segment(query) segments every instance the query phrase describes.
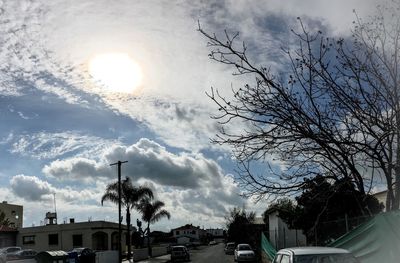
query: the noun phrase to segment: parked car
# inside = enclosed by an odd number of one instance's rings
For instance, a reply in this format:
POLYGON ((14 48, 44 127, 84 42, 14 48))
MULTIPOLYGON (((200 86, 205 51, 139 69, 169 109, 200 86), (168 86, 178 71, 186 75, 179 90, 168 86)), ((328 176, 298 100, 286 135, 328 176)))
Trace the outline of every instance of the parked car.
POLYGON ((166 250, 167 248, 167 253, 170 254, 173 246, 176 246, 176 244, 169 244, 168 246, 167 244, 166 250))
POLYGON ((214 240, 213 240, 209 242, 209 245, 216 245, 218 243, 214 240))
POLYGON ((235 243, 231 242, 228 242, 225 247, 224 250, 226 255, 227 254, 232 254, 233 256, 235 248, 235 243))
POLYGON ((184 246, 173 246, 171 249, 171 262, 182 261, 190 261, 190 255, 186 247, 184 246))
POLYGON ((234 260, 238 262, 255 262, 256 260, 255 252, 254 252, 249 244, 238 244, 235 250, 234 251, 234 260))
POLYGON ((279 250, 276 255, 274 259, 273 263, 306 263, 310 262, 321 263, 359 263, 359 261, 348 251, 344 249, 325 247, 297 247, 293 248, 288 248, 279 250))
POLYGON ((76 258, 78 262, 83 263, 89 263, 93 262, 94 263, 95 261, 96 254, 95 253, 92 249, 83 247, 81 248, 75 248, 67 254, 72 254, 76 253, 76 258))
POLYGON ((5 263, 7 260, 7 256, 8 254, 16 252, 21 250, 21 248, 19 247, 4 247, 6 248, 1 248, 0 251, 0 263, 5 263))
POLYGON ((14 252, 9 253, 6 255, 7 261, 15 260, 30 259, 34 259, 37 253, 35 250, 29 249, 23 249, 25 250, 21 250, 14 252))

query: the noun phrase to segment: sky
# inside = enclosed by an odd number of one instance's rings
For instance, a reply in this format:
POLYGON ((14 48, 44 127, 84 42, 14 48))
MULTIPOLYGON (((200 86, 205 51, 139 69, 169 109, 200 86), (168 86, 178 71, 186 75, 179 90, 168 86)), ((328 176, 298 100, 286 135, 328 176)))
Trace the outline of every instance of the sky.
MULTIPOLYGON (((235 163, 228 148, 209 143, 218 131, 218 123, 210 117, 217 108, 205 94, 213 87, 228 97, 232 87, 239 87, 252 80, 247 76, 232 76, 233 69, 209 60, 207 41, 197 30, 199 22, 204 31, 221 35, 226 28, 229 32, 239 32, 242 40, 249 44, 251 56, 257 65, 268 65, 277 71, 283 70, 281 47, 294 39, 289 29, 298 27, 296 18, 301 17, 310 28, 323 30, 324 34, 336 37, 349 37, 355 9, 362 18, 374 13, 377 0, 340 0, 336 1, 304 0, 275 1, 271 0, 210 0, 198 1, 168 0, 84 0, 54 1, 28 0, 10 1, 2 0, 0 4, 0 123, 0 200, 24 206, 24 226, 41 225, 46 212, 54 210, 54 192, 59 223, 74 217, 76 221, 97 220, 117 221, 117 206, 111 203, 100 204, 106 185, 117 180, 117 169, 109 165, 119 160, 129 162, 122 166, 122 177, 130 176, 135 185, 145 185, 153 189, 156 198, 165 202, 165 207, 172 215, 171 220, 164 219, 154 225, 152 229, 167 230, 189 223, 207 228, 224 226, 224 216, 236 205, 261 214, 267 207, 267 201, 254 202, 239 196, 242 190, 235 181, 235 163), (134 82, 127 90, 117 85, 134 82), (122 75, 128 68, 128 76, 122 75)), ((135 211, 132 220, 140 217, 135 211)))

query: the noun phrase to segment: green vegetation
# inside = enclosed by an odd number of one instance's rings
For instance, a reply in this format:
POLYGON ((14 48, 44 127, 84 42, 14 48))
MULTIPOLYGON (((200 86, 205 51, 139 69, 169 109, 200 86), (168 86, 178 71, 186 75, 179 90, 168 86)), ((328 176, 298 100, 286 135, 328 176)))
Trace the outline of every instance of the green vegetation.
MULTIPOLYGON (((153 198, 153 193, 151 189, 146 187, 141 186, 137 187, 133 186, 131 181, 129 177, 126 177, 121 183, 121 205, 125 207, 126 211, 126 220, 128 235, 130 237, 131 213, 131 209, 136 208, 137 210, 140 201, 144 198, 153 198)), ((118 205, 118 182, 115 182, 107 185, 106 191, 102 197, 101 201, 102 205, 106 201, 110 201, 118 205)), ((127 239, 128 253, 128 260, 131 255, 131 238, 127 239)))

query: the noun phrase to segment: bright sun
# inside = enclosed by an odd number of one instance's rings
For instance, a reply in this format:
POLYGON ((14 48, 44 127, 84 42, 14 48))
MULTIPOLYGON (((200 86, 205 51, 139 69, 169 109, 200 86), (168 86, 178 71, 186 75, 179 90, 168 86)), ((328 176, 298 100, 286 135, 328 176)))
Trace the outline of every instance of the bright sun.
POLYGON ((100 54, 93 57, 89 62, 89 73, 95 82, 98 83, 108 91, 126 93, 133 93, 141 84, 143 77, 141 69, 138 64, 133 61, 127 53, 107 53, 105 54, 100 54))

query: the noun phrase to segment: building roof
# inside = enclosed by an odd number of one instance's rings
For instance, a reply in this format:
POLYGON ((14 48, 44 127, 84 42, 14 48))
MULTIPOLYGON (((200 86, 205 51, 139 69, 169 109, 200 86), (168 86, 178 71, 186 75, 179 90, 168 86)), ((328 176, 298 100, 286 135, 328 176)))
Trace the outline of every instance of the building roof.
POLYGON ((0 225, 0 232, 15 232, 19 231, 15 228, 9 227, 10 226, 0 225))
MULTIPOLYGON (((95 230, 108 229, 114 229, 118 230, 118 223, 113 222, 101 221, 87 221, 85 222, 79 222, 60 224, 51 224, 39 226, 36 226, 20 228, 19 231, 21 233, 36 231, 51 230, 53 231, 64 230, 89 229, 95 230)), ((127 229, 126 225, 122 224, 121 226, 124 231, 127 229)), ((133 231, 134 232, 136 228, 132 226, 131 231, 133 231)))
POLYGON ((171 230, 183 230, 192 229, 201 230, 200 227, 193 226, 192 224, 187 224, 185 225, 171 230))

